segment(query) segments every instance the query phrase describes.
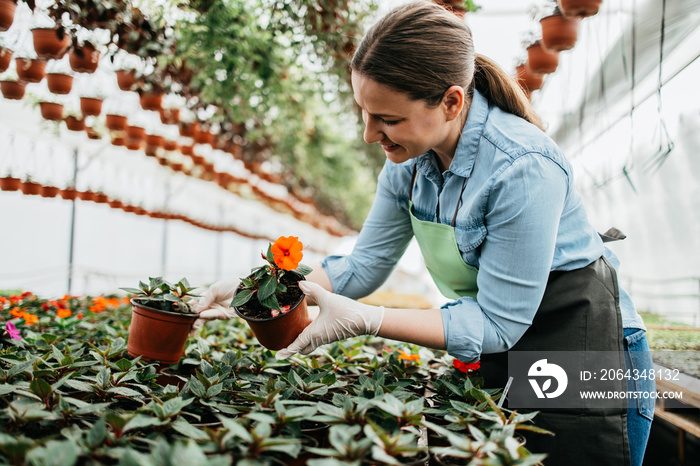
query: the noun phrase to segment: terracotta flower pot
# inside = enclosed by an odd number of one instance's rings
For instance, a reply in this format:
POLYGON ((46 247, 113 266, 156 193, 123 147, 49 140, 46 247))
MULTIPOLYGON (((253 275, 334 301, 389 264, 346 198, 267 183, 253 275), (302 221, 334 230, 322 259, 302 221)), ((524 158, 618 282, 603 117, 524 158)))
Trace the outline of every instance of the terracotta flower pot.
POLYGON ((529 97, 530 93, 534 90, 540 89, 543 84, 543 76, 533 74, 526 65, 523 64, 516 67, 516 79, 518 83, 528 96, 529 97))
POLYGON ((110 114, 105 115, 105 125, 109 130, 116 131, 125 131, 128 125, 127 117, 122 115, 110 114))
POLYGON ((113 136, 111 140, 112 145, 120 147, 126 145, 126 140, 124 137, 118 136, 113 136))
POLYGON ((200 144, 211 144, 214 138, 212 133, 206 130, 201 130, 194 135, 195 142, 196 142, 200 144))
POLYGON ((181 125, 180 126, 179 131, 181 136, 186 137, 190 137, 194 138, 199 131, 199 123, 186 123, 181 125))
POLYGON ((158 147, 162 147, 164 142, 164 137, 159 135, 151 134, 147 134, 145 138, 146 145, 150 145, 158 147))
POLYGON ((141 356, 143 359, 161 362, 163 364, 176 364, 182 356, 191 326, 197 318, 197 314, 182 314, 164 311, 147 307, 132 299, 132 315, 127 346, 127 351, 130 356, 135 357, 141 356))
POLYGON ((98 66, 100 56, 100 52, 95 49, 91 44, 86 43, 81 47, 77 47, 71 51, 69 59, 70 65, 74 72, 94 73, 98 66))
POLYGON ((144 151, 147 156, 157 157, 158 151, 160 147, 156 145, 154 145, 146 144, 144 151))
POLYGON ((7 31, 13 23, 16 7, 16 3, 10 0, 0 0, 0 32, 7 31))
POLYGON ((65 200, 72 200, 76 199, 78 193, 76 189, 72 188, 64 188, 66 189, 59 190, 59 195, 65 200))
POLYGON ((193 146, 182 146, 181 145, 180 150, 183 155, 192 156, 193 156, 193 146))
POLYGON ((5 98, 11 100, 20 100, 24 97, 26 84, 22 82, 12 81, 0 81, 0 90, 5 98))
POLYGON ((162 105, 163 93, 153 92, 155 93, 143 93, 140 97, 140 101, 141 107, 145 110, 159 111, 162 105))
POLYGON ((40 108, 42 117, 47 120, 54 121, 63 121, 63 104, 51 102, 40 102, 40 108))
POLYGON ((168 151, 174 151, 178 149, 178 144, 176 141, 169 139, 165 139, 163 143, 163 148, 168 151))
POLYGON ((86 97, 80 97, 80 106, 82 114, 88 116, 99 116, 101 112, 103 100, 98 98, 86 97))
POLYGON ((134 70, 125 70, 117 70, 116 73, 118 87, 123 91, 131 91, 136 83, 135 72, 134 70))
POLYGON ((130 150, 137 151, 141 149, 142 145, 142 140, 138 139, 133 139, 127 138, 126 141, 126 148, 130 150))
POLYGON ((542 37, 541 44, 546 51, 553 52, 557 52, 572 49, 575 45, 577 40, 580 18, 576 17, 566 17, 560 14, 555 14, 541 19, 540 21, 542 32, 542 37))
POLYGON ((94 202, 98 203, 102 203, 104 204, 108 203, 109 199, 109 198, 106 194, 100 192, 96 193, 95 192, 94 201, 94 202))
POLYGON ((129 125, 125 128, 128 140, 129 139, 141 141, 145 138, 145 128, 138 126, 129 125))
POLYGON ((43 187, 41 184, 29 181, 23 181, 20 189, 24 194, 29 195, 39 195, 41 192, 43 187))
POLYGON ((52 93, 62 95, 69 94, 72 88, 73 80, 73 76, 67 74, 59 73, 48 73, 46 76, 47 84, 48 88, 52 93))
POLYGON ((111 208, 120 209, 124 206, 123 205, 122 201, 114 199, 109 199, 107 203, 111 208))
POLYGON ((96 196, 98 194, 92 191, 88 190, 86 191, 78 191, 77 194, 77 198, 78 198, 84 201, 94 201, 94 200, 96 196))
POLYGON ((0 190, 7 191, 18 191, 21 187, 22 183, 21 179, 12 177, 8 176, 0 179, 0 190))
POLYGON ((36 59, 20 58, 16 58, 16 68, 19 79, 31 83, 38 83, 44 78, 45 74, 46 61, 36 59))
POLYGON ((159 112, 160 116, 160 119, 163 124, 177 124, 179 121, 179 109, 175 108, 167 109, 163 109, 161 108, 159 112))
POLYGON ((539 42, 529 46, 527 49, 528 56, 527 65, 530 70, 533 74, 547 74, 552 73, 557 69, 559 60, 558 52, 549 52, 545 50, 539 42))
POLYGON ((7 48, 0 47, 0 72, 3 72, 7 70, 11 61, 13 55, 13 51, 7 48))
MULTIPOLYGON (((286 347, 293 342, 303 329, 312 322, 308 315, 308 309, 303 292, 298 301, 290 305, 290 309, 287 313, 264 319, 258 319, 249 317, 243 314, 238 307, 233 307, 238 316, 244 319, 248 324, 261 344, 267 348, 273 350, 279 350, 286 347)), ((304 280, 304 277, 294 272, 286 272, 297 280, 304 280)))
POLYGON ((57 28, 37 28, 32 30, 34 48, 39 58, 46 59, 59 59, 63 57, 67 51, 71 43, 70 38, 64 31, 57 28))
POLYGON ((41 196, 47 198, 52 198, 57 196, 60 190, 60 188, 53 186, 43 186, 40 193, 41 196))
POLYGON ((562 13, 566 16, 570 16, 587 17, 592 16, 598 13, 602 0, 559 0, 559 7, 562 13))
POLYGON ((88 138, 94 140, 98 140, 102 138, 101 134, 92 127, 86 127, 85 130, 86 133, 88 138))
POLYGON ((86 126, 85 123, 84 118, 78 118, 72 115, 70 115, 65 117, 65 123, 68 130, 73 131, 84 131, 86 126))

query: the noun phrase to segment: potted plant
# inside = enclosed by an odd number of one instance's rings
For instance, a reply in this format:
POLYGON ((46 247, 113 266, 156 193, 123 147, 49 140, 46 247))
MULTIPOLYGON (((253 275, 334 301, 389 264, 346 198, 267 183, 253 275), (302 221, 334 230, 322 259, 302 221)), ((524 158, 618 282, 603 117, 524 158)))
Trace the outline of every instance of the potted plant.
POLYGON ((266 255, 260 254, 267 264, 253 269, 250 275, 242 280, 235 293, 231 305, 237 314, 246 321, 261 344, 269 349, 278 350, 288 346, 311 321, 309 317, 304 294, 298 286, 298 282, 313 270, 309 267, 301 264, 303 244, 296 237, 279 237, 274 244, 270 244, 266 255))
POLYGON ((26 89, 26 83, 19 80, 15 70, 8 70, 0 76, 0 90, 2 93, 4 98, 11 100, 20 100, 24 97, 26 89))
POLYGON ((0 72, 6 71, 10 65, 13 54, 12 50, 4 46, 0 39, 0 72))
POLYGON ((562 12, 565 16, 570 16, 587 17, 595 15, 599 10, 602 0, 559 0, 559 5, 562 12))
POLYGON ((537 74, 547 74, 552 73, 557 69, 559 61, 559 52, 549 52, 542 47, 541 41, 536 41, 527 47, 528 60, 527 61, 527 66, 532 73, 537 74))
POLYGON ((63 104, 61 103, 49 101, 40 101, 39 104, 42 117, 47 120, 52 121, 63 121, 63 104))
POLYGON ((71 44, 71 38, 62 27, 39 27, 31 29, 33 40, 34 48, 39 58, 44 59, 60 59, 66 54, 71 44))
POLYGON ((73 71, 87 73, 95 73, 99 63, 100 53, 92 43, 86 40, 82 45, 74 46, 70 53, 69 62, 73 71))
POLYGON ((80 108, 83 115, 88 116, 99 116, 102 110, 103 98, 95 96, 80 96, 80 108))
POLYGON ((22 57, 17 57, 15 60, 17 73, 20 80, 30 83, 38 83, 43 79, 45 75, 46 61, 38 59, 22 57))
POLYGON ((66 110, 64 113, 64 121, 68 130, 76 132, 84 131, 86 127, 85 119, 81 112, 72 110, 66 110))
POLYGON ((557 52, 572 49, 575 45, 577 40, 579 24, 581 20, 580 17, 569 17, 562 15, 559 7, 555 5, 552 13, 542 18, 540 22, 542 33, 541 43, 545 50, 549 52, 557 52))
POLYGON ((131 294, 132 317, 127 348, 127 352, 134 357, 140 356, 144 359, 159 361, 163 364, 175 364, 180 360, 191 327, 198 315, 193 311, 188 303, 195 296, 192 292, 195 288, 191 287, 185 278, 174 284, 170 284, 161 277, 149 278, 148 283, 140 282, 138 288, 120 288, 131 294))

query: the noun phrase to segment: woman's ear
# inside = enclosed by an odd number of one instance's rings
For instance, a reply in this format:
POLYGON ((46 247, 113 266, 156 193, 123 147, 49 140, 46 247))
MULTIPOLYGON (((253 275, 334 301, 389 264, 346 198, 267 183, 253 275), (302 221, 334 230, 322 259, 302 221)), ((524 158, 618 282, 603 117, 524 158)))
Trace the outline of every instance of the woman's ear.
POLYGON ((460 86, 454 85, 447 90, 443 96, 442 105, 444 109, 447 121, 451 121, 459 116, 465 103, 464 99, 465 95, 464 89, 460 86))

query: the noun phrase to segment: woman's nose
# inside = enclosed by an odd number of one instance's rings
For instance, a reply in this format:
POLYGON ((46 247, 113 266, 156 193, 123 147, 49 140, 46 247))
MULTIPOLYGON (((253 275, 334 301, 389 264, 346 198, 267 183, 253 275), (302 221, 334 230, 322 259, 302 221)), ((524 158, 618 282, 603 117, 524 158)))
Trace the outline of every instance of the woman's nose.
POLYGON ((383 140, 383 134, 379 130, 376 123, 372 117, 365 117, 364 120, 365 124, 364 139, 366 143, 371 144, 383 140))

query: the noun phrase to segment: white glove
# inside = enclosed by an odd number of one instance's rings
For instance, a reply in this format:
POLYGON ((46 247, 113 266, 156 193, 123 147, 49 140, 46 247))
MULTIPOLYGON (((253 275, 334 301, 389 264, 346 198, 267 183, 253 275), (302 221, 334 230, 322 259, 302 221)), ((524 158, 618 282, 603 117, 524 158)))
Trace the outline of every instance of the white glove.
POLYGON ((319 306, 319 314, 288 347, 278 351, 276 355, 276 359, 286 359, 296 353, 309 354, 318 346, 356 336, 369 334, 377 335, 384 317, 384 307, 366 305, 345 297, 328 292, 316 283, 305 281, 300 281, 299 286, 305 294, 311 297, 319 306))
POLYGON ((199 300, 191 302, 190 305, 193 311, 199 313, 198 319, 193 324, 190 335, 194 336, 207 321, 216 319, 223 320, 230 320, 236 318, 237 314, 230 306, 234 293, 240 282, 239 280, 226 279, 215 283, 211 286, 199 300))

